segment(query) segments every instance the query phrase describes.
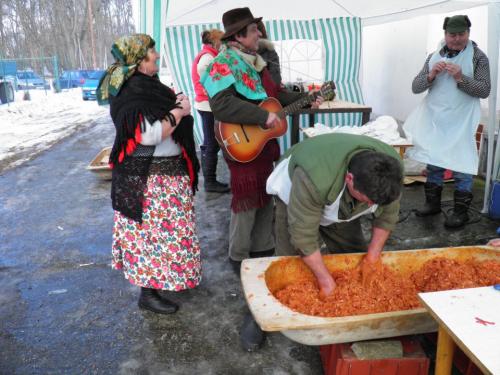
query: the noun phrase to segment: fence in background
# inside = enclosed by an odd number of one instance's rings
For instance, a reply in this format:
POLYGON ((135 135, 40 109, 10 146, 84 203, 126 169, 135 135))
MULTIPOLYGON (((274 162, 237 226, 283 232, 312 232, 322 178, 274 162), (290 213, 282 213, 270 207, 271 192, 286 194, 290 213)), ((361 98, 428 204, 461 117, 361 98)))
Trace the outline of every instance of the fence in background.
POLYGON ((4 84, 4 88, 10 86, 16 91, 21 90, 26 90, 39 89, 48 91, 53 89, 56 93, 60 91, 59 80, 59 66, 57 56, 50 57, 36 57, 26 58, 0 59, 0 78, 4 84))

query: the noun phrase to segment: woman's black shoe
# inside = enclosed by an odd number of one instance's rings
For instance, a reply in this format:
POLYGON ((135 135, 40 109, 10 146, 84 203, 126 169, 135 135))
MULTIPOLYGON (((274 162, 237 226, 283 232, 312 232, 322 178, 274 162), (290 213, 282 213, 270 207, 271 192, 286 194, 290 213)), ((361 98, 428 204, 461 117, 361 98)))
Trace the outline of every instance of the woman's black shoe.
POLYGON ((178 310, 179 306, 175 303, 165 298, 161 298, 155 289, 141 287, 141 294, 139 300, 138 305, 141 309, 145 309, 156 313, 165 314, 170 314, 174 313, 178 310))

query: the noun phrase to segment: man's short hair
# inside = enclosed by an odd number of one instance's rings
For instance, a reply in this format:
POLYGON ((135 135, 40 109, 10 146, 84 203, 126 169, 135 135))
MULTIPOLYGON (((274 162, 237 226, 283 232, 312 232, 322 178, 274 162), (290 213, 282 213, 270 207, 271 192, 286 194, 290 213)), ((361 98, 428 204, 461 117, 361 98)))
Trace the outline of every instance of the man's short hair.
POLYGON ((368 150, 356 154, 351 159, 348 166, 348 170, 353 176, 353 187, 360 192, 365 195, 376 204, 381 205, 386 205, 398 199, 401 193, 403 175, 403 171, 401 161, 384 153, 368 150))

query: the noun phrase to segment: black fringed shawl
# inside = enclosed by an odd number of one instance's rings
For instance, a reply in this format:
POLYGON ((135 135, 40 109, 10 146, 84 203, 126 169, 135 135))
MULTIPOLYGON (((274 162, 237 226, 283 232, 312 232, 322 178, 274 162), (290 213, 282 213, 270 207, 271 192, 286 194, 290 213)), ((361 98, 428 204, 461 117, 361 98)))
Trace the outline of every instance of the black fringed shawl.
MULTIPOLYGON (((175 93, 169 88, 161 83, 157 77, 151 77, 138 72, 127 80, 116 97, 110 96, 110 112, 116 131, 116 135, 110 156, 109 163, 113 171, 111 194, 113 208, 138 222, 142 222, 142 211, 143 195, 149 173, 149 169, 153 158, 154 147, 139 146, 141 135, 145 130, 144 118, 151 124, 158 120, 168 119, 171 123, 175 120, 169 111, 179 107, 175 93)), ((181 146, 191 181, 191 186, 194 194, 197 189, 198 183, 199 162, 197 158, 193 132, 193 116, 184 116, 172 134, 173 140, 181 146)))

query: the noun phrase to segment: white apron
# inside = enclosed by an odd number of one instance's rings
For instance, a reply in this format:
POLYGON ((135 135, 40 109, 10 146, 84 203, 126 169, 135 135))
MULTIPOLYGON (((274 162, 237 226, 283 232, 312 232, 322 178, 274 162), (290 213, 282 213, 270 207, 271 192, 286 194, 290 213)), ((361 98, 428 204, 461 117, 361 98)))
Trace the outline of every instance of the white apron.
MULTIPOLYGON (((480 100, 469 95, 459 90, 453 77, 446 72, 441 72, 436 77, 431 89, 419 105, 409 116, 403 126, 404 131, 415 147, 406 150, 409 157, 420 162, 459 172, 476 175, 478 168, 478 156, 475 135, 480 119, 480 100)), ((473 57, 474 49, 471 41, 469 41, 466 48, 456 56, 452 58, 445 58, 440 56, 439 51, 434 52, 429 62, 429 72, 438 61, 445 61, 460 65, 464 75, 473 77, 473 57)))
MULTIPOLYGON (((288 171, 290 156, 288 158, 279 163, 267 180, 266 187, 267 194, 276 195, 284 202, 288 205, 292 183, 288 171)), ((345 189, 345 183, 342 190, 339 194, 335 202, 330 205, 325 206, 323 209, 323 214, 320 223, 321 226, 327 226, 335 223, 348 222, 356 219, 361 216, 370 214, 375 212, 379 205, 374 204, 366 210, 361 212, 354 216, 346 220, 342 220, 338 218, 338 213, 340 204, 340 200, 345 189)))

